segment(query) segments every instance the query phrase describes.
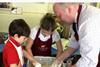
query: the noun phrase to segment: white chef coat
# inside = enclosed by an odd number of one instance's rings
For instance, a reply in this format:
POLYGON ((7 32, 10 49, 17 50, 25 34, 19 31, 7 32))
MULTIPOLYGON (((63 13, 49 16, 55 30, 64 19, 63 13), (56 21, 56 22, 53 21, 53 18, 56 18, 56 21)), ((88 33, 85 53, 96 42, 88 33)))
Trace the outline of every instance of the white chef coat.
POLYGON ((69 47, 75 48, 75 49, 79 48, 80 50, 81 57, 77 63, 76 66, 79 67, 96 67, 96 66, 98 62, 98 57, 100 49, 100 10, 97 8, 87 5, 83 4, 82 7, 82 8, 79 18, 78 29, 79 41, 77 42, 72 34, 71 39, 71 43, 69 47))
MULTIPOLYGON (((32 28, 31 31, 30 38, 34 40, 36 36, 39 29, 38 25, 37 27, 32 28)), ((58 32, 56 31, 54 31, 52 35, 52 42, 58 42, 56 41, 60 40, 60 36, 58 32)), ((41 41, 47 41, 50 37, 50 35, 45 37, 44 37, 42 33, 40 31, 39 37, 41 41)))

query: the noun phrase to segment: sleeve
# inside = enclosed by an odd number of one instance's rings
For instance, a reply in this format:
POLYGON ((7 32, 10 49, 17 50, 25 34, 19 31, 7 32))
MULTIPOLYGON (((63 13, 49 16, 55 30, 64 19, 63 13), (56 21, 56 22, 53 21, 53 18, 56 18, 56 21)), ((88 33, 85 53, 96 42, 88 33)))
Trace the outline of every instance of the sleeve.
POLYGON ((35 28, 31 29, 30 38, 34 40, 36 36, 38 29, 37 27, 33 27, 35 28))
POLYGON ((18 64, 19 62, 18 55, 15 50, 14 50, 11 48, 8 50, 7 61, 9 65, 12 64, 18 64))
POLYGON ((58 42, 56 41, 60 40, 60 36, 58 32, 56 31, 55 31, 52 36, 53 42, 58 42))
MULTIPOLYGON (((79 60, 76 65, 78 66, 76 67, 96 67, 96 66, 98 62, 98 57, 100 49, 100 20, 95 19, 94 21, 94 18, 90 19, 89 19, 86 21, 84 23, 81 27, 80 32, 79 30, 80 40, 80 52, 82 56, 79 60)), ((98 19, 100 18, 98 17, 97 17, 98 19)))

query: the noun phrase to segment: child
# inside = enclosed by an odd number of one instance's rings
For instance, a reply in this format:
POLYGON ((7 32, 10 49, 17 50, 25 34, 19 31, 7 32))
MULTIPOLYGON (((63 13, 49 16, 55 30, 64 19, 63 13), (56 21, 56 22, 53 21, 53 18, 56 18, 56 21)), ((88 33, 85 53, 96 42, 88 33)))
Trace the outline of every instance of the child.
POLYGON ((55 42, 57 47, 57 53, 56 57, 58 57, 62 52, 63 51, 61 42, 60 37, 57 31, 55 31, 56 27, 57 27, 56 24, 55 20, 51 13, 48 13, 44 16, 43 17, 40 22, 40 26, 38 27, 36 27, 31 30, 30 39, 28 39, 28 45, 26 46, 28 53, 32 56, 51 56, 51 47, 53 42, 55 42))
POLYGON ((3 58, 4 66, 7 67, 23 67, 24 62, 23 60, 23 56, 24 54, 26 58, 27 57, 31 62, 34 62, 33 58, 30 56, 29 55, 24 49, 23 51, 21 44, 26 41, 29 36, 30 32, 30 28, 29 27, 23 19, 16 19, 12 21, 9 27, 9 36, 5 46, 3 50, 3 58))

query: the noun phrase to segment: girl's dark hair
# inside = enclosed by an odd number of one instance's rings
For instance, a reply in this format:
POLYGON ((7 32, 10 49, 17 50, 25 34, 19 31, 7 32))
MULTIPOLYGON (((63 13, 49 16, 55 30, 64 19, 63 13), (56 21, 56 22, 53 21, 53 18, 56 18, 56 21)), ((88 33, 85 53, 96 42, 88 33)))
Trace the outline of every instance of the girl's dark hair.
POLYGON ((53 32, 57 27, 57 23, 56 25, 55 18, 54 19, 53 14, 49 13, 48 13, 44 16, 43 17, 40 22, 40 28, 41 28, 48 31, 52 31, 53 32))
POLYGON ((10 24, 9 29, 9 35, 11 36, 15 36, 13 35, 18 34, 19 38, 20 36, 24 36, 29 37, 30 31, 30 29, 27 23, 22 19, 17 19, 13 20, 10 24))

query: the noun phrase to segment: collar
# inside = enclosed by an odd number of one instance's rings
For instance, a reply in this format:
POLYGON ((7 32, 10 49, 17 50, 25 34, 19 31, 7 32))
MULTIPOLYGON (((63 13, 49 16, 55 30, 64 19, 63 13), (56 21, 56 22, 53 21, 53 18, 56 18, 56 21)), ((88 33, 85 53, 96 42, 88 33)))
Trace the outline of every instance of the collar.
POLYGON ((9 40, 11 40, 18 48, 20 45, 14 38, 10 37, 9 36, 9 40))
POLYGON ((85 4, 80 4, 82 5, 82 9, 81 12, 83 12, 87 7, 87 5, 85 4))
MULTIPOLYGON (((83 7, 81 7, 81 12, 83 12, 87 7, 87 5, 85 4, 79 4, 83 7)), ((75 18, 75 23, 77 23, 77 19, 79 12, 78 13, 77 11, 75 18)), ((79 9, 77 10, 79 11, 79 9)))
POLYGON ((73 23, 77 23, 77 19, 78 13, 76 13, 75 18, 75 22, 73 23))
POLYGON ((82 5, 79 5, 77 17, 77 24, 79 21, 79 17, 82 9, 82 5))
POLYGON ((49 36, 44 36, 40 31, 39 37, 41 41, 46 41, 50 38, 50 34, 49 36))
POLYGON ((78 13, 77 11, 75 18, 75 22, 73 22, 77 24, 77 29, 78 27, 78 26, 80 14, 82 10, 82 4, 80 4, 78 9, 78 13))
POLYGON ((79 14, 80 16, 81 11, 83 11, 83 9, 82 4, 80 4, 78 9, 78 13, 77 11, 75 18, 75 23, 77 23, 79 19, 79 14))
MULTIPOLYGON (((87 9, 87 5, 85 4, 80 4, 78 10, 77 14, 76 12, 75 23, 77 24, 77 28, 79 24, 79 18, 81 17, 80 14, 81 16, 83 12, 87 9)), ((80 21, 80 23, 81 23, 81 22, 80 21)))

